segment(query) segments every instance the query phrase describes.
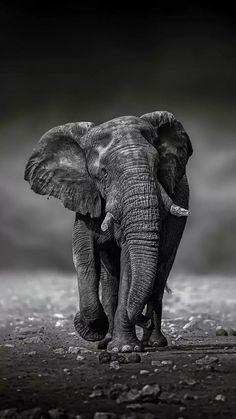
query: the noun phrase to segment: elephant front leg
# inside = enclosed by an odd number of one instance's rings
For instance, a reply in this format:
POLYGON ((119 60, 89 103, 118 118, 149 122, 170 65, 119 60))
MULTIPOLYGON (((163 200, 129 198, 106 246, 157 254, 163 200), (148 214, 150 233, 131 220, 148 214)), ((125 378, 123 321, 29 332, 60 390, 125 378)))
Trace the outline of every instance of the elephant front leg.
POLYGON ((79 293, 79 310, 75 316, 74 321, 74 325, 76 330, 83 339, 90 341, 98 341, 104 338, 108 330, 109 325, 107 317, 100 302, 98 294, 100 270, 100 260, 95 248, 93 235, 86 225, 86 221, 77 217, 75 222, 73 234, 73 258, 75 267, 77 272, 79 293))
POLYGON ((109 352, 131 352, 133 351, 140 352, 144 349, 142 343, 138 340, 136 335, 135 326, 131 324, 130 320, 128 319, 127 308, 127 299, 130 286, 131 274, 129 268, 129 262, 127 249, 123 246, 121 254, 121 271, 119 289, 118 300, 118 304, 114 320, 114 327, 112 336, 112 340, 108 344, 108 348, 107 346, 109 352))

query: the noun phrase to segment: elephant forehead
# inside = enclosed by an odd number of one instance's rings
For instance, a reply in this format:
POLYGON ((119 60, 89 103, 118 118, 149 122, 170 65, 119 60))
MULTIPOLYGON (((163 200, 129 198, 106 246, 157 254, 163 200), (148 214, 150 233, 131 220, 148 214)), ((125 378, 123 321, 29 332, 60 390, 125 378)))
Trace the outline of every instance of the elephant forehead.
POLYGON ((134 125, 138 125, 143 122, 142 121, 140 118, 135 116, 130 115, 128 116, 123 116, 115 118, 106 122, 100 125, 104 125, 108 124, 111 126, 126 126, 134 124, 134 125))
POLYGON ((92 128, 89 133, 90 136, 98 136, 106 132, 115 133, 113 132, 121 131, 122 133, 122 130, 126 131, 134 129, 141 129, 143 128, 150 129, 152 128, 150 124, 146 121, 141 119, 141 118, 133 116, 122 116, 105 122, 92 128))
POLYGON ((147 136, 143 133, 148 133, 148 137, 152 138, 156 134, 152 126, 148 122, 137 117, 131 116, 125 116, 116 118, 96 126, 91 129, 88 133, 88 138, 94 146, 100 146, 106 147, 114 139, 117 141, 127 140, 128 138, 133 140, 137 137, 134 136, 140 134, 147 138, 147 136))
POLYGON ((101 160, 112 153, 118 152, 120 156, 122 155, 134 157, 139 157, 143 152, 143 148, 147 149, 150 148, 150 139, 153 134, 153 127, 146 121, 134 116, 124 116, 122 117, 116 118, 94 127, 88 132, 88 137, 92 146, 93 144, 94 165, 99 167, 101 160), (150 131, 148 136, 145 134, 150 131), (132 149, 129 147, 132 146, 132 149))

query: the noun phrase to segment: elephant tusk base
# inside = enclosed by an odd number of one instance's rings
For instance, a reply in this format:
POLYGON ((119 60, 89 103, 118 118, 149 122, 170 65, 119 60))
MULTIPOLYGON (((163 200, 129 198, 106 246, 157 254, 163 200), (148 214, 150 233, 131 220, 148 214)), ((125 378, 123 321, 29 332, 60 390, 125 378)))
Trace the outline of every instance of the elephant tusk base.
POLYGON ((170 208, 170 213, 175 216, 181 217, 185 216, 186 218, 189 214, 190 213, 189 210, 183 208, 174 204, 172 204, 170 208))
POLYGON ((101 229, 103 232, 107 231, 107 229, 111 226, 114 221, 114 216, 110 213, 108 212, 105 217, 101 225, 101 229))

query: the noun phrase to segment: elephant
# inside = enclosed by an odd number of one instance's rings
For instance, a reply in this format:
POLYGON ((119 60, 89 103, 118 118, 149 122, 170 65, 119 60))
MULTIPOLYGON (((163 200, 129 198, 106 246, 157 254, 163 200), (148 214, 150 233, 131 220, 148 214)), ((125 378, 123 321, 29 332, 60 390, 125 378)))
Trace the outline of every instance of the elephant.
POLYGON ((186 164, 192 152, 191 142, 181 123, 168 111, 156 111, 142 116, 122 116, 97 125, 91 122, 80 122, 68 123, 51 129, 42 136, 26 165, 24 177, 35 193, 57 197, 64 206, 76 213, 72 241, 74 265, 77 273, 79 293, 79 309, 74 319, 75 329, 82 338, 89 341, 100 341, 100 347, 106 347, 109 352, 121 352, 142 351, 153 333, 156 337, 156 343, 162 345, 166 343, 160 327, 162 297, 167 279, 185 226, 188 203, 188 184, 186 176, 186 164), (143 341, 138 340, 134 325, 140 325, 144 328, 143 341), (103 297, 99 298, 99 283, 101 283, 103 297), (146 305, 147 313, 143 314, 146 305))

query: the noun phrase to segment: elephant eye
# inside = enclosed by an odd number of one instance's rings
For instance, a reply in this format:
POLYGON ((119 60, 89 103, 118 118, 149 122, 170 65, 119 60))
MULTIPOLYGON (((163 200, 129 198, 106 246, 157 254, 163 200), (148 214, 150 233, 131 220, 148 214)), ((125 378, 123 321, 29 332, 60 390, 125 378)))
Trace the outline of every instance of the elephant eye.
POLYGON ((107 179, 107 170, 105 168, 101 168, 94 176, 96 180, 97 179, 99 181, 103 181, 107 179))

